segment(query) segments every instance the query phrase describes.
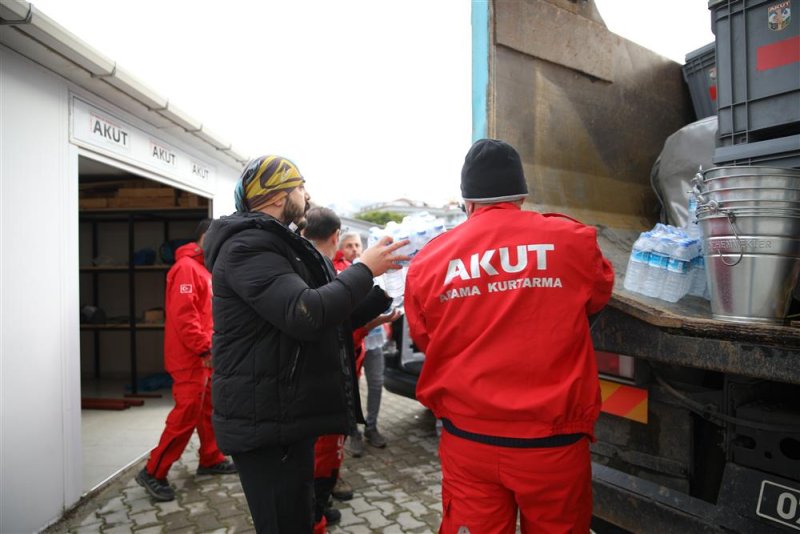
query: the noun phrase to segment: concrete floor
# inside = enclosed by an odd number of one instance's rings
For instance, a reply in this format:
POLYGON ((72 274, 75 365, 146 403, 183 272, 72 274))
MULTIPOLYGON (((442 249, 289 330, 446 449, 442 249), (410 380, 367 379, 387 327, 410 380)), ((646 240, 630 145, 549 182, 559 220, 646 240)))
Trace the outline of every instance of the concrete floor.
MULTIPOLYGON (((163 430, 166 417, 173 406, 173 401, 170 388, 154 391, 148 391, 147 394, 160 394, 161 398, 145 398, 143 406, 134 406, 120 411, 82 409, 81 416, 83 476, 82 492, 89 492, 128 466, 139 461, 155 447, 163 430)), ((124 398, 126 380, 104 380, 102 381, 85 381, 82 385, 82 397, 124 398)))

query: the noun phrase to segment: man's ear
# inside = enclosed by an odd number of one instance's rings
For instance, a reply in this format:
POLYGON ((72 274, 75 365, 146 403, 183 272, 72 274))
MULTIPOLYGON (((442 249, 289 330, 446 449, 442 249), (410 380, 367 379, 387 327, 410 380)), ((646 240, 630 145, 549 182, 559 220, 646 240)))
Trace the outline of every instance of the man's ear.
POLYGON ((340 235, 340 230, 336 230, 328 239, 329 243, 335 249, 333 250, 338 250, 338 246, 340 235))

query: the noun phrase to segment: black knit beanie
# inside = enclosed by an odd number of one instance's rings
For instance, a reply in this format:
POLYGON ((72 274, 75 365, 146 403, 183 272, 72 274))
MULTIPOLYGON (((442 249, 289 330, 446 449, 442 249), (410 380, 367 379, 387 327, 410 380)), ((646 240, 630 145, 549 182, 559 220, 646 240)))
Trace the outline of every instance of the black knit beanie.
POLYGON ((463 200, 482 203, 488 203, 519 200, 527 197, 528 191, 520 157, 516 150, 510 145, 502 141, 493 139, 482 139, 475 142, 466 155, 461 175, 461 189, 463 200))

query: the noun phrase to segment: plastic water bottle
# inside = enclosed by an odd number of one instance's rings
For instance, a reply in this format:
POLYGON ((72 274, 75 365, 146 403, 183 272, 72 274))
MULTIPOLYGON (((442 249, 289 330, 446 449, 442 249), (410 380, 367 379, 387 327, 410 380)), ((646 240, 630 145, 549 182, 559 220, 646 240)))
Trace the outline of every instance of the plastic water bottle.
POLYGON ((382 326, 380 325, 370 330, 364 341, 366 351, 382 348, 386 340, 385 332, 382 326))
POLYGON ((651 232, 643 232, 635 242, 628 263, 624 280, 624 289, 634 292, 641 292, 643 284, 648 272, 648 264, 651 245, 651 232))
POLYGON ((669 259, 667 265, 666 274, 659 298, 669 302, 676 302, 682 298, 688 290, 690 281, 689 274, 691 262, 691 258, 696 255, 695 253, 697 241, 689 238, 673 238, 670 241, 669 259))
MULTIPOLYGON (((397 250, 398 253, 412 258, 435 236, 445 232, 446 228, 442 219, 438 219, 426 212, 405 216, 401 223, 391 221, 387 223, 384 229, 373 227, 369 230, 368 246, 373 246, 382 238, 387 235, 391 236, 394 241, 409 240, 408 244, 397 250)), ((409 262, 403 262, 403 269, 390 270, 381 276, 376 278, 376 283, 381 286, 388 295, 396 300, 404 294, 406 268, 409 262)))
POLYGON ((445 233, 446 229, 444 222, 440 219, 437 219, 432 226, 431 231, 430 229, 428 240, 429 240, 443 233, 445 233))
POLYGON ((369 228, 367 241, 367 248, 371 247, 378 243, 385 234, 380 228, 374 226, 369 228))
POLYGON ((654 234, 654 245, 648 256, 648 268, 647 275, 642 285, 641 293, 647 296, 658 298, 661 293, 665 278, 669 257, 670 239, 663 235, 657 238, 654 234))
MULTIPOLYGON (((394 241, 398 241, 409 240, 408 244, 405 245, 396 250, 396 254, 408 256, 413 258, 417 251, 411 239, 409 234, 405 233, 399 233, 394 237, 394 241)), ((407 260, 399 263, 404 266, 406 266, 409 264, 410 260, 407 260)))
MULTIPOLYGON (((383 274, 384 290, 389 297, 394 298, 404 295, 405 281, 405 271, 409 261, 400 262, 403 267, 399 269, 392 269, 383 274)), ((392 233, 393 241, 408 240, 408 235, 404 233, 402 227, 396 226, 390 229, 392 233)), ((410 242, 395 251, 399 254, 410 256, 414 253, 410 242)))
POLYGON ((688 293, 691 295, 701 297, 705 297, 707 284, 704 258, 702 254, 699 254, 692 259, 690 271, 691 284, 688 293))
POLYGON ((703 238, 702 231, 697 219, 697 214, 698 200, 694 192, 689 192, 688 217, 687 223, 684 229, 687 235, 692 238, 696 239, 701 243, 703 238))
POLYGON ((401 297, 404 293, 405 282, 403 272, 404 268, 388 270, 383 276, 383 288, 387 295, 392 298, 401 297))
POLYGON ((429 233, 426 227, 418 228, 410 235, 411 242, 411 246, 414 250, 413 255, 416 255, 425 245, 429 239, 429 233))

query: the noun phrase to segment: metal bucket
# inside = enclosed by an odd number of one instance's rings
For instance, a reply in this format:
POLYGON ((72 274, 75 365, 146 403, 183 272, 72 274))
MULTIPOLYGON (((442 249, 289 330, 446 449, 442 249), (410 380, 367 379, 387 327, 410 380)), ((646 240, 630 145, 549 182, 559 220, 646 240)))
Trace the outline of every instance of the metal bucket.
POLYGON ((790 201, 768 200, 756 198, 754 199, 730 200, 709 200, 707 204, 703 204, 703 206, 713 203, 719 208, 732 211, 747 210, 765 210, 769 211, 782 210, 792 210, 800 212, 800 201, 790 201))
POLYGON ((699 201, 697 217, 703 233, 705 265, 711 297, 712 315, 717 319, 741 322, 783 324, 792 301, 792 295, 800 277, 800 171, 761 167, 721 167, 709 170, 697 176, 693 182, 699 201))
POLYGON ((710 290, 712 317, 722 320, 752 323, 784 324, 791 303, 793 290, 800 274, 800 259, 793 257, 752 253, 746 253, 741 257, 738 252, 726 255, 714 254, 705 256, 706 272, 710 290))
POLYGON ((720 202, 734 201, 738 202, 743 201, 800 202, 800 189, 765 188, 743 187, 732 187, 706 191, 703 195, 709 200, 720 202))
POLYGON ((737 212, 727 213, 719 211, 698 211, 697 216, 704 238, 729 235, 735 232, 741 235, 783 237, 800 237, 800 211, 776 210, 771 211, 759 210, 745 210, 737 212))
POLYGON ((714 191, 719 189, 736 188, 775 189, 800 189, 800 170, 768 167, 734 166, 712 168, 698 174, 698 178, 702 183, 702 189, 706 191, 714 191))
POLYGON ((735 215, 729 212, 708 216, 712 212, 698 213, 698 219, 704 235, 704 255, 707 279, 711 300, 712 316, 720 320, 777 324, 784 324, 792 299, 793 291, 800 279, 800 213, 780 216, 762 210, 763 215, 756 211, 751 214, 735 215))

